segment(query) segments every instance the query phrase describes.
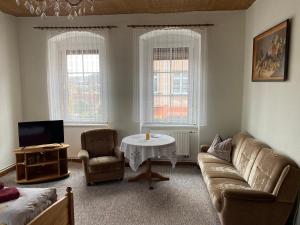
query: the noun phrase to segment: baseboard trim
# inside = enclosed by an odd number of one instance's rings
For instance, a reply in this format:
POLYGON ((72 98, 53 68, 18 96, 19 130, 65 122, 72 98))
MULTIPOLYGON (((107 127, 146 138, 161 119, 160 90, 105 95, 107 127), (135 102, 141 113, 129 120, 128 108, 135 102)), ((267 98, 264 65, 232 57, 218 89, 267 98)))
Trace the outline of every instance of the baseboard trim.
MULTIPOLYGON (((172 165, 170 161, 160 160, 153 160, 151 161, 152 165, 170 165, 170 166, 172 165)), ((197 163, 196 162, 188 161, 180 161, 175 164, 177 165, 182 165, 197 166, 197 163)), ((72 162, 81 163, 82 161, 82 160, 78 158, 72 157, 73 158, 68 158, 68 161, 72 162)), ((129 167, 129 163, 127 161, 125 164, 126 167, 129 167)))
MULTIPOLYGON (((9 173, 15 170, 16 164, 12 164, 12 165, 5 168, 1 170, 0 171, 0 177, 4 176, 9 173)), ((154 161, 151 161, 153 165, 166 165, 170 166, 172 165, 170 161, 156 160, 152 160, 154 161)), ((179 161, 181 162, 177 162, 176 165, 184 165, 193 166, 197 166, 197 164, 196 162, 188 161, 179 161)), ((72 157, 68 158, 69 163, 70 162, 80 163, 83 161, 80 159, 75 157, 72 157)), ((129 163, 127 161, 125 164, 126 167, 129 167, 129 163)))
POLYGON ((15 170, 16 164, 12 164, 12 165, 5 168, 1 170, 0 171, 0 177, 1 177, 15 170))

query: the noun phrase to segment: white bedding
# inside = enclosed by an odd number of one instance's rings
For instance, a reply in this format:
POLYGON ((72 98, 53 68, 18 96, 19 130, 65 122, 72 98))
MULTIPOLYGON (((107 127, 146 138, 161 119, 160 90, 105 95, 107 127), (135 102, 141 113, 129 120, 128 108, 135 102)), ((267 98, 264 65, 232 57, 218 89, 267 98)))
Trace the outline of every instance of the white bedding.
POLYGON ((33 219, 57 200, 56 189, 54 188, 17 188, 20 193, 20 197, 18 199, 6 202, 0 204, 0 225, 25 225, 29 223, 33 219))

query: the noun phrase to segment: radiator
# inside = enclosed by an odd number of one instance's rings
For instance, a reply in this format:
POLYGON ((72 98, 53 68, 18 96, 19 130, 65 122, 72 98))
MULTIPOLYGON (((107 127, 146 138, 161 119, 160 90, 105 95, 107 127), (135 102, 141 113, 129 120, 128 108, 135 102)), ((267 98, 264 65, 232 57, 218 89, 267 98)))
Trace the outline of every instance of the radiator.
POLYGON ((176 144, 176 154, 180 156, 189 156, 190 154, 190 137, 191 131, 187 131, 169 130, 151 130, 151 133, 158 134, 163 134, 168 135, 174 138, 175 138, 176 144))

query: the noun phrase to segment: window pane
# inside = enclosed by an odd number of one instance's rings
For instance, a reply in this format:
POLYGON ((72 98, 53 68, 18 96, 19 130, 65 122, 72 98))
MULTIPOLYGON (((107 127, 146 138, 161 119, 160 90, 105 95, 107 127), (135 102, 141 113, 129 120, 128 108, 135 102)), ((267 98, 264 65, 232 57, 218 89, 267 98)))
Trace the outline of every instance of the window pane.
POLYGON ((157 92, 163 95, 169 95, 170 93, 171 84, 170 81, 170 73, 156 73, 156 75, 158 78, 158 88, 157 92))
POLYGON ((178 48, 172 48, 172 59, 175 60, 184 59, 188 59, 189 57, 189 48, 187 47, 180 47, 178 48))
POLYGON ((67 114, 68 120, 73 121, 90 122, 95 121, 99 121, 100 109, 100 85, 98 81, 99 73, 90 73, 88 74, 69 74, 68 79, 67 114))
POLYGON ((155 94, 159 92, 159 87, 158 89, 159 84, 158 81, 159 83, 159 78, 157 74, 154 74, 153 81, 153 93, 155 94))
POLYGON ((170 72, 171 61, 169 60, 154 60, 153 62, 153 66, 154 72, 170 72))
POLYGON ((99 54, 84 54, 84 51, 78 50, 77 51, 73 51, 69 54, 67 54, 67 64, 68 78, 67 82, 66 103, 66 108, 65 115, 68 121, 92 122, 96 122, 100 120, 101 110, 100 93, 99 64, 99 54), (80 54, 73 54, 75 53, 82 53, 80 54))
POLYGON ((169 48, 154 48, 153 51, 153 60, 170 60, 171 58, 171 49, 169 48))
POLYGON ((181 94, 181 78, 180 74, 173 74, 173 84, 172 93, 175 94, 181 94))
POLYGON ((188 118, 188 96, 186 95, 176 95, 178 96, 173 96, 171 99, 171 103, 172 107, 170 108, 172 117, 171 116, 170 120, 177 121, 186 121, 188 118))
POLYGON ((172 48, 171 52, 171 48, 163 48, 161 49, 157 48, 153 50, 154 54, 153 67, 154 71, 153 80, 153 117, 154 121, 159 122, 170 122, 179 123, 188 121, 188 100, 189 86, 188 67, 189 63, 188 56, 188 48, 172 48), (170 54, 172 53, 172 57, 170 54))
POLYGON ((154 102, 153 109, 154 115, 153 115, 155 120, 158 121, 162 121, 166 120, 169 116, 169 112, 170 96, 159 95, 155 95, 154 98, 154 102))
POLYGON ((188 94, 189 92, 189 84, 188 75, 189 74, 186 73, 182 74, 182 86, 181 90, 182 94, 188 94))
POLYGON ((83 78, 83 73, 68 73, 68 79, 77 78, 83 78))
POLYGON ((84 68, 84 72, 99 72, 99 55, 97 54, 84 54, 83 57, 84 68))
POLYGON ((75 54, 68 54, 67 57, 67 69, 68 73, 79 72, 83 72, 82 63, 82 55, 80 54, 81 55, 75 54))
POLYGON ((188 60, 172 60, 171 69, 172 71, 177 72, 188 71, 189 67, 188 69, 188 60))

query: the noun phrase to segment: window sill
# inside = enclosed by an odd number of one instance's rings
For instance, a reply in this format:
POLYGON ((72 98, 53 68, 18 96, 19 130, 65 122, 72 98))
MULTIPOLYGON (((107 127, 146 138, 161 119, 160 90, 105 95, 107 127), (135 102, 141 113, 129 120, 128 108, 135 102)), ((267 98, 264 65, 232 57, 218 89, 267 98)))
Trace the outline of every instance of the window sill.
POLYGON ((142 124, 141 128, 173 128, 188 129, 198 129, 198 126, 196 125, 183 125, 167 124, 142 124))
POLYGON ((107 128, 110 126, 107 124, 79 124, 73 123, 75 124, 69 123, 65 124, 64 123, 64 127, 96 127, 107 128))

